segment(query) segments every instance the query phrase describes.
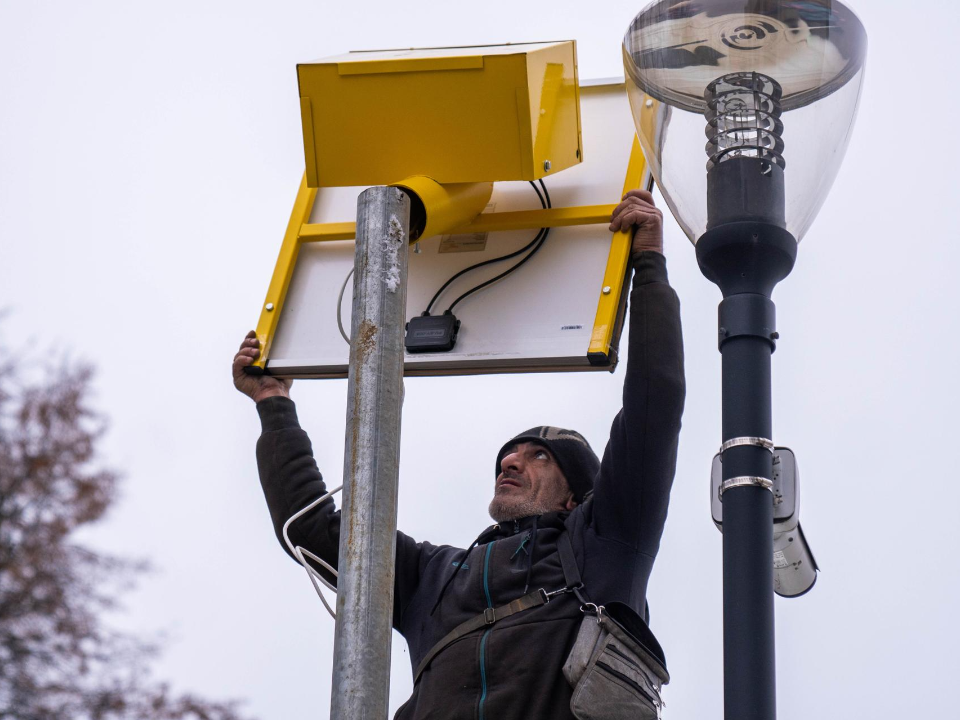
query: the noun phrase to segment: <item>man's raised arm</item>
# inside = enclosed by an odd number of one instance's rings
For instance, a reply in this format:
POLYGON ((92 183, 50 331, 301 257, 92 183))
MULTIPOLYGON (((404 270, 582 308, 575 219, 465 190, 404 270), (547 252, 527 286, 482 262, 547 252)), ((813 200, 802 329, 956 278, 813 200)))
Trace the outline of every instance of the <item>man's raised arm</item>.
MULTIPOLYGON (((261 420, 262 432, 257 444, 257 459, 261 483, 276 535, 285 551, 290 554, 282 536, 283 526, 290 517, 328 491, 315 460, 309 438, 299 424, 295 407, 289 392, 292 381, 263 375, 253 377, 243 371, 260 356, 259 342, 251 330, 244 339, 238 352, 234 357, 232 370, 235 388, 254 400, 261 420)), ((335 501, 331 498, 293 523, 287 533, 294 546, 302 546, 320 557, 334 568, 338 567, 340 517, 335 501)), ((403 608, 419 583, 420 566, 437 548, 419 543, 398 531, 394 619, 397 629, 403 608)), ((336 579, 317 564, 311 563, 329 582, 336 583, 336 579)))
POLYGON ((670 490, 675 472, 679 434, 685 394, 682 341, 678 297, 668 283, 665 260, 662 251, 662 214, 654 207, 652 195, 646 191, 635 190, 628 193, 614 213, 610 229, 617 230, 637 226, 630 255, 634 271, 631 291, 627 366, 624 380, 623 407, 614 420, 595 487, 593 522, 599 536, 624 543, 652 557, 656 555, 667 512, 670 490))
MULTIPOLYGON (((257 457, 261 483, 277 538, 290 555, 282 536, 282 529, 287 519, 314 500, 326 494, 327 490, 314 458, 309 438, 299 425, 295 407, 289 393, 291 381, 265 375, 255 376, 245 374, 244 369, 253 363, 259 355, 259 342, 252 330, 244 339, 234 359, 232 369, 235 388, 255 401, 262 425, 262 433, 257 444, 257 457)), ((331 499, 291 525, 288 535, 294 545, 304 546, 336 568, 338 555, 340 515, 331 499)), ((331 583, 337 580, 318 567, 331 583)))

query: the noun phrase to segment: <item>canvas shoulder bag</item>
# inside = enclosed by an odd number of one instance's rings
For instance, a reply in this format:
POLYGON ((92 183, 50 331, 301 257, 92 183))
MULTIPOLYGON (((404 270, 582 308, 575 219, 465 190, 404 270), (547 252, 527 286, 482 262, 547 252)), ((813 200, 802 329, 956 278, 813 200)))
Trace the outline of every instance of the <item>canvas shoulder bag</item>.
POLYGON ((616 602, 601 606, 590 602, 582 583, 569 535, 565 531, 559 539, 558 549, 567 587, 574 588, 584 614, 576 640, 563 668, 564 676, 572 687, 571 711, 578 720, 659 720, 664 705, 661 695, 662 686, 670 682, 662 649, 643 619, 629 606, 616 602))

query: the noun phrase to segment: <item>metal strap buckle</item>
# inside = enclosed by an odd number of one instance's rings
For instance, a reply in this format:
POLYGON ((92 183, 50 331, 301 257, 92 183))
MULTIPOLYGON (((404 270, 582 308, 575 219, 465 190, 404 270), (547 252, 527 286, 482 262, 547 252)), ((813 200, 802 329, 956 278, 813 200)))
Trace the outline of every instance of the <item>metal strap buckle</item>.
POLYGON ((771 440, 764 438, 748 436, 731 438, 721 444, 720 453, 734 447, 750 445, 764 448, 774 454, 774 444, 771 440))
POLYGON ((723 481, 719 488, 719 496, 721 499, 724 492, 732 488, 749 486, 754 487, 762 487, 772 492, 773 484, 772 480, 763 477, 755 476, 739 476, 723 481))
POLYGON ((585 614, 596 614, 598 624, 602 624, 602 615, 605 608, 604 606, 588 602, 581 605, 580 607, 580 611, 585 614))
POLYGON ((541 588, 540 590, 546 602, 559 595, 570 593, 576 593, 582 586, 582 584, 575 587, 567 586, 561 588, 557 590, 548 592, 541 588))
POLYGON ((496 621, 496 617, 495 608, 488 608, 490 607, 484 609, 484 616, 485 624, 490 625, 494 624, 496 621))

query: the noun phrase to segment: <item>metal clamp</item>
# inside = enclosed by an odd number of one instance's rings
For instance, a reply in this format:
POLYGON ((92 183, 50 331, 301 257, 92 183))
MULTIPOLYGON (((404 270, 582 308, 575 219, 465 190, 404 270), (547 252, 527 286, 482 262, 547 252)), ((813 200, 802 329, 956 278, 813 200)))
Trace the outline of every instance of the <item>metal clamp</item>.
POLYGON ((724 481, 719 488, 719 496, 722 500, 722 496, 725 491, 737 487, 762 487, 772 492, 773 484, 772 480, 763 477, 755 476, 738 476, 724 481))
POLYGON ((768 439, 757 437, 744 436, 730 439, 721 444, 720 453, 732 448, 740 446, 756 446, 764 448, 774 454, 774 442, 768 439))

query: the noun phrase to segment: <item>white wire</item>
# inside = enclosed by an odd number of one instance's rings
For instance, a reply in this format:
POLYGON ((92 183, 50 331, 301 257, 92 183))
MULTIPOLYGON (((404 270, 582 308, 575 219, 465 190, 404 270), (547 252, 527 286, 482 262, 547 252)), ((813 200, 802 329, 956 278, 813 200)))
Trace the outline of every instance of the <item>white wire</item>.
POLYGON ((317 579, 326 587, 335 593, 337 592, 337 587, 328 581, 308 564, 304 556, 305 555, 320 565, 334 576, 338 577, 337 571, 325 561, 301 546, 294 546, 289 538, 288 531, 290 526, 293 522, 337 493, 342 490, 342 484, 319 498, 313 501, 289 518, 285 523, 282 530, 283 540, 291 552, 304 568, 314 588, 329 614, 336 620, 336 613, 330 606, 317 583, 317 579))
POLYGON ((351 341, 344 329, 342 321, 342 301, 347 284, 354 272, 354 268, 351 268, 342 285, 339 294, 337 304, 337 317, 338 327, 341 335, 347 344, 350 345, 351 341))
POLYGON ((299 546, 297 546, 295 554, 300 563, 306 569, 308 577, 321 600, 325 608, 334 620, 336 620, 336 614, 321 591, 317 583, 317 579, 325 586, 336 592, 336 587, 330 584, 307 564, 303 556, 304 553, 308 555, 314 560, 324 565, 329 569, 329 565, 313 554, 299 546))

